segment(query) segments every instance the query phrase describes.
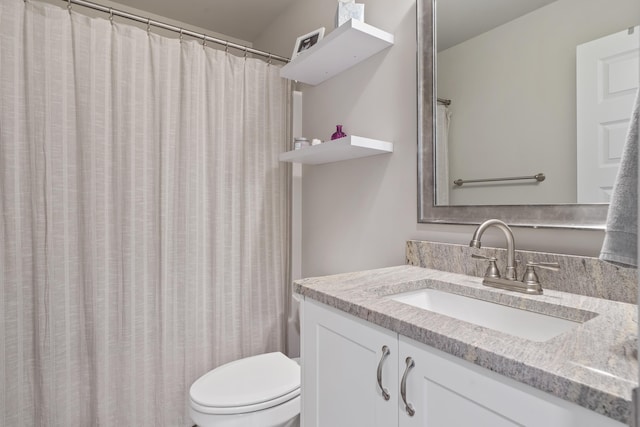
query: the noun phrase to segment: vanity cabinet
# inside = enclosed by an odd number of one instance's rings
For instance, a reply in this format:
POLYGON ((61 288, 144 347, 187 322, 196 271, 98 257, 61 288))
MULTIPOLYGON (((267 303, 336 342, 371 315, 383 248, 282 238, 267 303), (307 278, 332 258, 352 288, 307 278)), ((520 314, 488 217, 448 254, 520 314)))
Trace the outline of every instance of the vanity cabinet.
POLYGON ((477 426, 496 427, 508 426, 583 427, 620 427, 624 425, 609 418, 498 374, 307 298, 301 303, 302 361, 302 427, 369 427, 373 426, 424 427, 477 426), (401 396, 401 383, 406 373, 406 400, 415 412, 411 417, 401 396), (386 401, 377 380, 377 369, 381 366, 382 385, 390 394, 386 401), (383 360, 383 345, 390 351, 383 360), (407 365, 412 361, 413 365, 407 370, 407 365))

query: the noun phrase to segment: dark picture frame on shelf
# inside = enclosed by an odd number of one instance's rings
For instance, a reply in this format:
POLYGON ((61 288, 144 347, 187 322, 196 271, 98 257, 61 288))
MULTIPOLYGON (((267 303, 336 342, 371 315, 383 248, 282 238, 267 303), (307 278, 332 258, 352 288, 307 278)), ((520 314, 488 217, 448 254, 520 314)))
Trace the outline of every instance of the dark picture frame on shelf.
POLYGON ((291 59, 293 59, 299 55, 312 47, 318 43, 324 36, 325 29, 326 28, 322 27, 304 35, 298 37, 295 44, 291 59))

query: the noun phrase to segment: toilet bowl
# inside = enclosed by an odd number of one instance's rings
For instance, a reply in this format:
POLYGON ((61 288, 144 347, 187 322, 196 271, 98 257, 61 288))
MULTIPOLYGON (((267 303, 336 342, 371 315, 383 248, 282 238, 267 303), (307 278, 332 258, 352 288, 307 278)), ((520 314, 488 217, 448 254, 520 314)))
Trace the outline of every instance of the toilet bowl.
POLYGON ((237 360, 218 367, 207 373, 193 383, 189 392, 189 414, 198 427, 298 427, 300 410, 300 368, 297 362, 278 352, 259 355, 237 360))

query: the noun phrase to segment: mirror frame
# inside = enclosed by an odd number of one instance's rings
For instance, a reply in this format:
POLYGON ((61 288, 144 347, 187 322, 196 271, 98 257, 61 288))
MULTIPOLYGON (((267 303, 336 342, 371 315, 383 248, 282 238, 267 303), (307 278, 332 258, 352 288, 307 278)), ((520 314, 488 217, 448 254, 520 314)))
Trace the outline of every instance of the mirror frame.
POLYGON ((510 225, 526 227, 547 227, 604 230, 609 204, 551 204, 529 205, 488 205, 466 206, 437 206, 435 202, 434 179, 435 160, 433 146, 435 139, 435 129, 436 71, 436 0, 417 0, 416 6, 417 14, 417 47, 418 107, 418 223, 466 224, 477 224, 489 218, 499 218, 510 225))

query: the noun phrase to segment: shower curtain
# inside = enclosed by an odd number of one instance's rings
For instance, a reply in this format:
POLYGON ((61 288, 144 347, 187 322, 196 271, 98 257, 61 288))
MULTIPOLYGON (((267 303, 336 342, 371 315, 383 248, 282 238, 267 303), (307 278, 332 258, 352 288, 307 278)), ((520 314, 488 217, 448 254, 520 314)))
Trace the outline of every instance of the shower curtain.
POLYGON ((436 205, 445 206, 449 204, 450 189, 452 181, 449 175, 449 133, 451 114, 448 106, 438 103, 436 107, 436 131, 435 154, 436 172, 435 176, 436 200, 436 205))
POLYGON ((285 308, 289 250, 289 167, 277 162, 288 141, 290 85, 279 78, 279 67, 204 47, 198 42, 164 38, 130 26, 87 17, 60 7, 21 0, 1 0, 0 13, 0 426, 115 426, 191 426, 187 412, 188 387, 196 378, 218 365, 240 357, 284 349, 285 308))

